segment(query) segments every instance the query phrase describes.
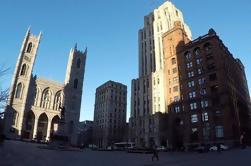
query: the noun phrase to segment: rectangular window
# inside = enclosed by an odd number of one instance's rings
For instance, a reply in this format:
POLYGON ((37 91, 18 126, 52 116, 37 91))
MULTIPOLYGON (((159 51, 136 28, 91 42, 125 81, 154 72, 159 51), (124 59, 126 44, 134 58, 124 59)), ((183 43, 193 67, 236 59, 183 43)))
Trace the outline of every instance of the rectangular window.
POLYGON ((203 108, 207 108, 208 106, 208 101, 206 100, 202 100, 201 103, 201 107, 203 108))
POLYGON ((216 126, 215 128, 216 138, 220 138, 224 137, 224 131, 223 126, 216 126))
POLYGON ((192 68, 193 66, 192 62, 188 62, 190 63, 187 63, 187 68, 192 68))
POLYGON ((196 60, 196 64, 199 64, 197 65, 201 64, 202 60, 201 58, 197 59, 196 60))
POLYGON ((178 113, 180 112, 180 107, 178 106, 175 107, 175 112, 178 113))
POLYGON ((198 81, 199 85, 203 85, 205 82, 205 78, 202 78, 198 79, 198 81))
POLYGON ((194 90, 193 92, 189 92, 189 98, 191 99, 196 97, 196 92, 194 90))
POLYGON ((176 102, 180 100, 179 96, 174 96, 174 101, 176 102))
POLYGON ((207 112, 203 112, 202 115, 202 121, 205 121, 203 122, 208 121, 208 113, 207 112))
POLYGON ((190 78, 194 76, 194 72, 192 71, 190 72, 188 72, 188 78, 190 78))
POLYGON ((195 84, 194 81, 190 81, 189 83, 188 81, 188 86, 189 88, 194 87, 195 84))
POLYGON ((191 114, 191 122, 194 123, 198 122, 198 118, 197 114, 193 114, 192 116, 191 114))
POLYGON ((199 75, 202 74, 202 69, 200 68, 197 70, 199 75))
POLYGON ((177 92, 178 90, 178 86, 174 86, 173 88, 173 92, 177 92))
POLYGON ((207 94, 206 89, 204 88, 200 90, 200 95, 204 96, 205 95, 207 94))
POLYGON ((173 83, 178 83, 179 80, 178 77, 174 77, 173 79, 173 83))
POLYGON ((197 109, 197 103, 195 101, 194 103, 190 103, 190 109, 193 110, 197 109))
POLYGON ((173 74, 177 73, 177 68, 175 68, 177 67, 173 68, 173 74))

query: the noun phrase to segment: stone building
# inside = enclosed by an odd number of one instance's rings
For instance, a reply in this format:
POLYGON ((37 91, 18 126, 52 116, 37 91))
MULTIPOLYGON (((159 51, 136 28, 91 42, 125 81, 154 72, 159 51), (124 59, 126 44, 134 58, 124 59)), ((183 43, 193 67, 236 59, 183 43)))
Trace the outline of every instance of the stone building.
POLYGON ((168 114, 168 138, 170 144, 174 147, 178 148, 184 145, 186 146, 196 144, 212 144, 220 142, 228 144, 239 143, 240 133, 244 131, 250 136, 250 99, 244 67, 240 60, 233 57, 233 56, 213 29, 209 30, 208 34, 191 41, 187 35, 184 28, 180 22, 176 22, 174 28, 163 35, 163 42, 165 62, 165 71, 166 95, 168 114))
POLYGON ((77 137, 76 135, 78 127, 80 112, 82 92, 87 51, 83 52, 79 51, 76 47, 70 51, 66 74, 65 83, 60 83, 53 81, 40 78, 33 74, 32 72, 36 57, 41 37, 41 32, 38 36, 31 34, 30 28, 27 32, 22 45, 14 73, 8 101, 5 111, 5 135, 9 138, 19 138, 31 140, 45 141, 49 141, 51 135, 56 133, 59 127, 59 121, 61 117, 61 108, 65 107, 64 118, 64 125, 60 126, 64 131, 65 135, 68 137, 72 144, 76 144, 77 137))
POLYGON ((173 5, 170 1, 166 1, 160 6, 148 15, 144 17, 144 27, 140 29, 138 34, 139 62, 139 78, 132 80, 131 87, 131 114, 129 122, 130 134, 130 140, 136 143, 137 146, 149 146, 154 143, 157 145, 160 145, 160 140, 159 138, 160 134, 158 129, 159 123, 158 115, 154 116, 156 112, 165 113, 169 110, 166 107, 167 103, 165 95, 164 60, 162 37, 163 34, 173 28, 175 21, 180 21, 185 30, 187 35, 190 40, 191 38, 191 32, 189 28, 184 21, 182 12, 173 5))
POLYGON ((127 97, 127 86, 117 82, 112 81, 108 81, 96 89, 95 103, 94 114, 94 123, 93 136, 94 144, 98 145, 101 148, 105 148, 112 145, 113 143, 118 142, 124 141, 126 129, 126 119, 127 97))

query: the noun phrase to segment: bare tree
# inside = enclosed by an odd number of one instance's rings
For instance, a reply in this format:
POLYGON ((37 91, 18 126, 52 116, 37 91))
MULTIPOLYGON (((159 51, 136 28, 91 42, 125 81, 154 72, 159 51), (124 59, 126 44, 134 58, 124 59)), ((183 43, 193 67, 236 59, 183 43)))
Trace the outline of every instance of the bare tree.
MULTIPOLYGON (((0 87, 0 109, 4 106, 8 98, 8 95, 9 89, 2 89, 2 87, 0 87)), ((2 79, 4 75, 6 75, 9 69, 10 68, 7 68, 2 65, 0 67, 0 79, 2 79)))

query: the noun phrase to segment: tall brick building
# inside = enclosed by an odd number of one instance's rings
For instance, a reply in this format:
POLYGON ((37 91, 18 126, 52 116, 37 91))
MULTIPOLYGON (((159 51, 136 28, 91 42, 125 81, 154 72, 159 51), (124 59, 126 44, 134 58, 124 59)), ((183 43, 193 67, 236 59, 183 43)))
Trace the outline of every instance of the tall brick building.
POLYGON ((176 22, 174 28, 163 35, 164 64, 165 70, 165 90, 168 113, 168 122, 165 122, 168 127, 168 143, 176 147, 184 145, 199 144, 211 144, 219 142, 229 143, 238 142, 240 133, 244 131, 249 132, 250 128, 250 98, 248 90, 244 67, 239 59, 235 59, 213 29, 209 29, 209 33, 192 41, 189 40, 180 22, 176 22))

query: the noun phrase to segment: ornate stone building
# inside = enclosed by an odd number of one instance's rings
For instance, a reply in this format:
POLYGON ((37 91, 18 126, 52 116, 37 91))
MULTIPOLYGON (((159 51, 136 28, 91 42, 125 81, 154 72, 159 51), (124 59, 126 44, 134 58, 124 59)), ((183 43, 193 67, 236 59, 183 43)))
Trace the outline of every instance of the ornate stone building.
POLYGON ((166 32, 173 28, 176 21, 180 21, 182 26, 185 30, 189 39, 191 39, 191 32, 184 20, 182 12, 178 9, 170 1, 166 1, 160 6, 148 15, 144 17, 144 27, 140 29, 138 34, 139 62, 139 76, 137 79, 133 79, 131 85, 131 102, 130 131, 130 141, 135 142, 137 146, 151 146, 153 143, 160 146, 159 119, 159 114, 155 115, 157 113, 166 113, 168 110, 166 106, 171 101, 166 100, 165 91, 164 55, 163 48, 162 35, 166 32))
POLYGON ((59 83, 54 81, 37 78, 37 76, 32 74, 32 72, 36 57, 41 37, 41 32, 38 36, 32 35, 30 29, 27 32, 22 45, 14 73, 7 106, 5 112, 5 133, 8 138, 19 138, 31 140, 49 141, 51 136, 56 133, 59 127, 59 121, 61 117, 61 109, 59 108, 65 107, 65 123, 61 126, 65 134, 69 139, 72 144, 75 144, 77 140, 77 132, 79 120, 83 84, 87 51, 82 52, 75 48, 70 50, 69 58, 67 66, 65 82, 63 83, 59 83))

